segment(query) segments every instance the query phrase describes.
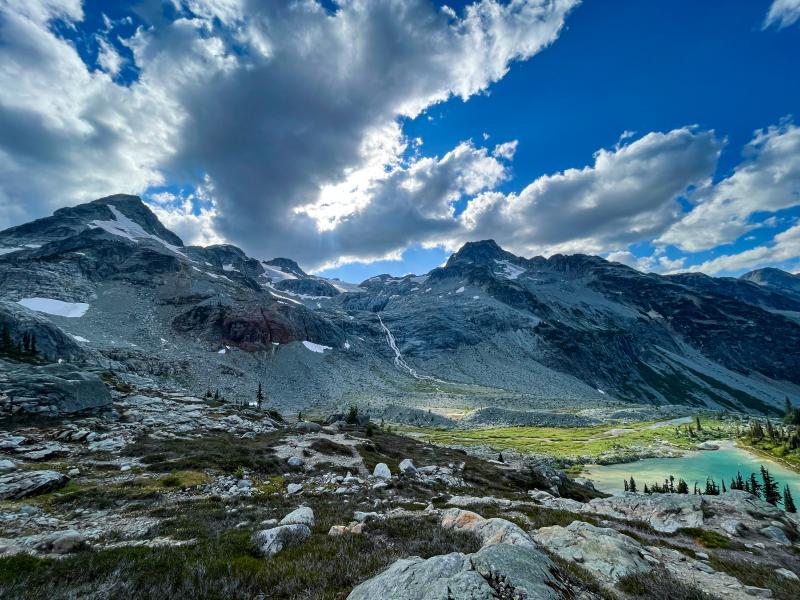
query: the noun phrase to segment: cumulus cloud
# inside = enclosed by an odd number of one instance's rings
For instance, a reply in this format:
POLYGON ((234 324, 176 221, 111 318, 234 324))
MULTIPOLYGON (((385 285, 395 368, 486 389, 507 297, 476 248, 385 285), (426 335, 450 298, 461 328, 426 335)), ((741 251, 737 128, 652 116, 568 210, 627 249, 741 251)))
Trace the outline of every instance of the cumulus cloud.
POLYGON ((800 204, 800 128, 789 122, 757 131, 752 139, 745 148, 743 161, 737 166, 732 175, 715 184, 699 188, 691 194, 690 198, 696 205, 690 213, 661 236, 660 241, 675 245, 687 251, 697 251, 732 242, 747 232, 761 225, 751 218, 756 213, 773 212, 800 204))
POLYGON ((785 265, 790 268, 789 264, 793 264, 793 268, 800 266, 798 259, 800 255, 800 223, 774 236, 772 242, 735 254, 727 254, 688 268, 691 271, 700 271, 710 275, 736 273, 769 265, 785 265))
POLYGON ((657 237, 683 216, 677 200, 691 186, 704 185, 713 173, 722 144, 713 131, 701 131, 693 127, 684 127, 664 133, 650 133, 632 143, 598 151, 594 157, 594 163, 581 169, 572 169, 538 178, 518 193, 504 194, 489 192, 476 197, 459 217, 461 228, 451 246, 470 239, 493 237, 502 245, 523 254, 579 251, 596 253, 612 251, 634 242, 657 237))
MULTIPOLYGON (((210 218, 217 233, 259 256, 290 254, 312 266, 341 256, 351 244, 317 234, 364 212, 395 179, 410 187, 427 178, 424 169, 439 160, 418 155, 412 165, 403 158, 408 144, 398 123, 454 96, 467 100, 504 76, 514 61, 527 59, 556 39, 575 0, 476 0, 459 12, 436 8, 430 0, 342 0, 330 11, 319 2, 258 2, 254 0, 173 0, 176 17, 167 18, 157 2, 143 3, 136 11, 143 22, 133 37, 120 41, 131 50, 140 78, 126 86, 112 81, 123 59, 103 37, 98 38, 99 71, 86 66, 70 42, 53 33, 54 20, 73 26, 83 18, 80 1, 34 0, 8 3, 0 10, 0 29, 4 42, 4 59, 0 65, 0 132, 0 204, 15 221, 112 192, 142 192, 167 180, 194 181, 208 176, 215 187, 215 209, 210 218)), ((483 189, 480 175, 468 170, 454 187, 464 191, 483 189)), ((434 202, 418 209, 427 220, 448 211, 434 202)), ((374 251, 368 242, 354 254, 368 256, 374 251)), ((513 157, 513 145, 499 149, 505 159, 513 157)))
POLYGON ((775 25, 779 28, 790 26, 800 20, 800 0, 773 0, 765 19, 763 26, 765 28, 775 25))

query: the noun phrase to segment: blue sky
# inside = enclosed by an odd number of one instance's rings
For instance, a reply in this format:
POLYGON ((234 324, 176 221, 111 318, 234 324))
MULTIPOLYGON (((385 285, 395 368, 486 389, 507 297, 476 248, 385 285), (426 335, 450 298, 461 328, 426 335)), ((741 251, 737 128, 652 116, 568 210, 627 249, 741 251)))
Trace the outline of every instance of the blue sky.
POLYGON ((714 2, 606 0, 534 0, 455 2, 381 0, 363 5, 327 2, 300 10, 239 0, 110 2, 69 0, 60 7, 38 0, 12 3, 0 10, 0 123, 22 123, 26 136, 49 151, 30 151, 0 125, 0 210, 0 227, 47 214, 59 206, 117 192, 141 193, 165 223, 191 243, 231 242, 262 259, 283 254, 324 275, 357 282, 378 273, 424 272, 440 264, 464 241, 492 237, 515 253, 594 252, 646 271, 702 270, 711 274, 737 274, 766 264, 800 271, 800 77, 796 76, 800 44, 800 2, 795 0, 714 2))

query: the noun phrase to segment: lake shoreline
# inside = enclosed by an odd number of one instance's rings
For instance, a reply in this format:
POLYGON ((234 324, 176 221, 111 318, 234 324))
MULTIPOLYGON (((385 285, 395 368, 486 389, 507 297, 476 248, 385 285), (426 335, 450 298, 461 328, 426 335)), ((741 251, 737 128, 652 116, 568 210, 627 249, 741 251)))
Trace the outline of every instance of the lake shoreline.
POLYGON ((578 476, 593 481, 598 490, 613 494, 623 491, 622 481, 633 477, 638 481, 640 487, 645 484, 660 483, 670 475, 685 479, 691 488, 694 483, 703 486, 707 478, 712 478, 719 483, 724 480, 727 485, 731 477, 740 472, 745 478, 752 472, 758 473, 762 463, 782 485, 787 484, 794 489, 800 489, 800 473, 794 466, 776 458, 754 450, 731 439, 714 440, 720 448, 716 450, 690 450, 677 457, 655 458, 649 457, 612 465, 604 464, 585 464, 578 476))

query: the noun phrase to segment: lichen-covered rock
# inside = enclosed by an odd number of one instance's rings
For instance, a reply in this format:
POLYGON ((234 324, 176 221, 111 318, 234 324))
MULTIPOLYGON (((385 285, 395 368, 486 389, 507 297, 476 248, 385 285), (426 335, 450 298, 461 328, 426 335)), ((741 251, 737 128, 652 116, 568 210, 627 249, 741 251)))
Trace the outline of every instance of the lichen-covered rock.
POLYGON ((610 528, 602 528, 580 521, 574 521, 567 527, 556 526, 540 528, 534 536, 536 542, 564 559, 578 563, 608 585, 614 585, 622 576, 652 570, 652 565, 642 557, 643 547, 635 540, 610 528))
POLYGON ((657 531, 671 533, 680 528, 693 527, 699 527, 703 525, 703 496, 687 494, 642 494, 628 493, 622 495, 593 499, 583 507, 583 512, 608 516, 621 519, 642 521, 647 523, 657 531))
POLYGON ((499 544, 515 545, 533 548, 535 544, 527 533, 514 523, 500 518, 486 519, 476 513, 455 508, 444 511, 441 521, 441 526, 445 529, 453 529, 459 531, 471 532, 478 536, 484 546, 499 544))
POLYGON ((311 534, 309 527, 303 524, 290 524, 286 525, 282 525, 269 529, 258 531, 253 535, 252 540, 263 556, 269 557, 273 556, 285 548, 298 546, 305 542, 311 534))
POLYGON ((380 479, 391 479, 392 476, 389 467, 384 463, 377 463, 373 471, 373 476, 380 479))
POLYGON ((46 414, 50 416, 61 415, 108 406, 112 400, 108 387, 95 373, 88 372, 68 363, 53 363, 45 365, 37 365, 21 364, 7 370, 0 378, 0 385, 8 399, 6 409, 11 412, 22 412, 46 414))
POLYGON ((13 472, 0 477, 0 499, 18 499, 43 494, 63 487, 69 479, 58 472, 50 470, 31 471, 13 472))
POLYGON ((551 560, 536 549, 510 545, 492 545, 470 555, 455 553, 433 557, 426 560, 416 557, 398 560, 382 573, 356 587, 349 596, 347 600, 372 600, 379 598, 398 600, 493 600, 497 598, 520 598, 548 600, 565 597, 559 592, 564 585, 554 577, 555 567, 551 560))
POLYGON ((305 506, 301 506, 285 516, 280 522, 280 525, 301 524, 305 525, 309 527, 313 527, 315 523, 315 519, 313 511, 310 507, 305 506))

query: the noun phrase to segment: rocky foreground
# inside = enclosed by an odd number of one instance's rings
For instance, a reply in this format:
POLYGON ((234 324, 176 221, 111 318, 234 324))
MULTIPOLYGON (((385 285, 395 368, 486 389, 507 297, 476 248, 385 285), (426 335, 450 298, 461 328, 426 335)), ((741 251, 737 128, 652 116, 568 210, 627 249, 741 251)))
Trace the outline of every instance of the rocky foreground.
POLYGON ((0 598, 181 598, 192 597, 243 598, 460 599, 521 598, 800 598, 799 519, 744 492, 734 491, 715 496, 664 494, 607 497, 545 465, 523 460, 508 464, 482 459, 458 450, 431 446, 391 432, 364 418, 349 419, 337 414, 323 420, 286 423, 277 416, 173 392, 116 387, 111 410, 64 418, 9 422, 0 439, 0 598))

